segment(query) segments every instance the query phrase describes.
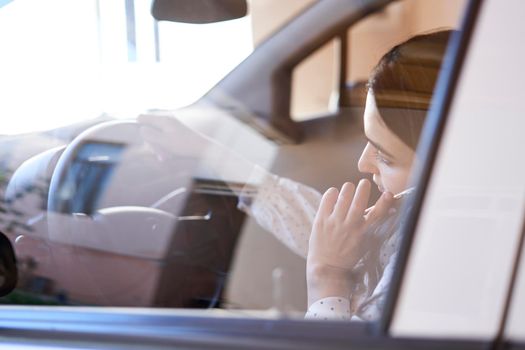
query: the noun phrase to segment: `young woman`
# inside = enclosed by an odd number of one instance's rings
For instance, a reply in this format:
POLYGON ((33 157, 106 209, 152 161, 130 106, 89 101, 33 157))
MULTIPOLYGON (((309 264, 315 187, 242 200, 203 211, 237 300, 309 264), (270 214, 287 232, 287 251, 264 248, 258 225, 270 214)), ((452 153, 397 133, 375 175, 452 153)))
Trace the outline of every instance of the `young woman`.
POLYGON ((213 149, 216 158, 222 161, 214 170, 219 178, 234 168, 236 173, 250 174, 260 180, 256 194, 249 185, 246 190, 231 189, 239 195, 239 207, 293 251, 307 259, 308 318, 376 320, 380 315, 396 258, 399 236, 398 231, 400 215, 393 213, 400 206, 394 196, 407 189, 411 169, 417 160, 415 152, 444 54, 451 31, 441 31, 414 37, 396 46, 384 55, 371 74, 364 115, 364 131, 368 141, 357 166, 361 172, 371 175, 382 195, 372 208, 366 208, 372 184, 369 180, 361 180, 357 186, 347 182, 340 190, 331 187, 323 196, 314 189, 286 178, 279 177, 253 165, 230 150, 192 131, 173 118, 162 118, 144 115, 138 118, 140 123, 154 126, 143 130, 145 139, 152 145, 157 145, 158 152, 183 150, 185 156, 201 157, 205 150, 213 149))
POLYGON ((383 56, 373 71, 369 80, 364 119, 364 131, 368 141, 358 163, 359 170, 371 176, 382 195, 372 208, 367 209, 372 183, 368 180, 361 180, 357 186, 345 182, 340 191, 331 187, 322 197, 315 190, 286 179, 269 175, 261 187, 256 201, 247 205, 241 198, 240 207, 254 217, 257 221, 298 254, 307 257, 308 318, 333 319, 351 319, 376 320, 380 315, 393 269, 399 240, 399 215, 393 213, 399 208, 399 202, 394 199, 395 195, 407 190, 411 169, 417 160, 415 152, 451 31, 441 31, 416 36, 396 46, 383 56))

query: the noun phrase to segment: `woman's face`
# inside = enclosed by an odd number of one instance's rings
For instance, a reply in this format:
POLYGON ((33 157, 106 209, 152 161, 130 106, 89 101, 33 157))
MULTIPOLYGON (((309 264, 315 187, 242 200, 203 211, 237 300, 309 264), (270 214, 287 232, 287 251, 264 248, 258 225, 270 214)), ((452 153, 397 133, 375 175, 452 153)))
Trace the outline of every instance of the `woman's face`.
POLYGON ((363 151, 358 163, 358 167, 361 172, 373 174, 373 180, 381 192, 390 192, 394 195, 406 189, 407 184, 412 166, 415 157, 415 153, 412 149, 402 142, 400 138, 390 131, 382 119, 377 108, 373 95, 370 91, 367 96, 364 114, 364 131, 368 141, 367 145, 363 151))

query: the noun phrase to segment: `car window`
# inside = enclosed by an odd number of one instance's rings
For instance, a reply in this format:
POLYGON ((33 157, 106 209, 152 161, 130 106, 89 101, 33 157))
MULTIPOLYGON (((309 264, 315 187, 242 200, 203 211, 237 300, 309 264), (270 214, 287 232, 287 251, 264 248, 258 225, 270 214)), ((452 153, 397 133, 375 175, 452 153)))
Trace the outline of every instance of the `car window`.
POLYGON ((0 40, 4 53, 0 59, 2 78, 0 90, 5 102, 0 106, 0 112, 11 120, 0 133, 6 135, 47 130, 91 119, 106 114, 119 118, 129 118, 149 108, 178 108, 192 103, 204 94, 253 50, 251 15, 235 20, 201 25, 163 21, 158 22, 150 15, 151 0, 124 1, 120 2, 93 0, 82 1, 78 6, 67 1, 55 0, 44 3, 32 0, 7 1, 0 9, 0 24, 3 34, 0 40))
POLYGON ((355 106, 364 106, 363 88, 373 67, 383 54, 394 45, 415 34, 433 30, 449 28, 456 28, 459 24, 465 5, 465 1, 449 2, 432 2, 426 5, 418 1, 400 1, 390 5, 378 13, 370 16, 351 27, 335 39, 322 47, 294 68, 290 116, 295 120, 306 120, 331 115, 337 112, 338 104, 349 104, 355 106), (349 89, 344 90, 340 97, 339 86, 341 82, 345 83, 349 89), (341 59, 345 61, 344 73, 340 71, 341 59), (341 57, 341 51, 346 54, 341 57))
MULTIPOLYGON (((72 88, 61 87, 62 97, 52 101, 43 95, 50 108, 32 101, 26 113, 39 116, 34 122, 17 110, 12 119, 20 119, 30 133, 2 132, 0 152, 1 230, 10 242, 16 255, 18 281, 15 289, 0 299, 5 304, 107 307, 111 306, 198 309, 214 314, 250 317, 351 321, 377 321, 381 316, 401 238, 398 230, 410 207, 410 197, 418 179, 410 179, 421 131, 450 36, 454 35, 463 7, 456 4, 453 11, 440 1, 399 1, 338 34, 286 69, 294 77, 283 100, 292 101, 291 114, 303 138, 296 143, 279 143, 262 135, 258 127, 265 116, 247 101, 235 100, 245 116, 206 99, 184 107, 221 77, 238 91, 250 91, 253 100, 265 100, 249 77, 231 82, 226 74, 253 49, 249 18, 201 27, 162 22, 150 27, 150 55, 141 67, 141 53, 121 44, 122 58, 114 58, 119 48, 108 44, 115 32, 109 29, 105 11, 116 11, 122 22, 121 30, 126 27, 126 9, 109 9, 106 2, 92 2, 84 12, 91 17, 61 26, 83 29, 84 40, 78 40, 80 34, 71 33, 72 49, 58 45, 46 51, 49 66, 36 67, 44 72, 32 78, 43 92, 63 58, 63 52, 81 57, 72 69, 88 76, 93 84, 77 98, 89 98, 91 92, 101 93, 101 104, 68 102, 67 91, 77 95, 72 88), (399 91, 399 82, 388 73, 388 68, 405 63, 410 76, 427 76, 429 84, 399 91), (102 71, 116 80, 94 79, 92 61, 112 61, 102 71), (374 68, 386 52, 402 41, 402 46, 380 70, 374 68), (63 116, 42 128, 36 124, 55 112, 63 116), (156 60, 171 62, 169 74, 156 60), (125 80, 130 71, 145 80, 125 80), (374 93, 367 96, 367 81, 374 93), (190 29, 200 33, 189 36, 190 29), (343 37, 348 42, 336 44, 343 37)), ((52 12, 67 2, 46 3, 18 0, 0 8, 0 16, 24 6, 52 12)), ((23 71, 33 62, 17 62, 13 53, 12 72, 23 71)), ((137 30, 148 15, 136 12, 137 30)), ((146 10, 145 2, 135 1, 135 11, 146 10)), ((10 93, 21 102, 24 88, 10 93)), ((13 73, 8 80, 20 84, 20 78, 13 73)), ((58 74, 57 81, 72 78, 58 74)), ((14 111, 18 103, 6 105, 14 111)), ((241 65, 250 65, 249 56, 241 65)))

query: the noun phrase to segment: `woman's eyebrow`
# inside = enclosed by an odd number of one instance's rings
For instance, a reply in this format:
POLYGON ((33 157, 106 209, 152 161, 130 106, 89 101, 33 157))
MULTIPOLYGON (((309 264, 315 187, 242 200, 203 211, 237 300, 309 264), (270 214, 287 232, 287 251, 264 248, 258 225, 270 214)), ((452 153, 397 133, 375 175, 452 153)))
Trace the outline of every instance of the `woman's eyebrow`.
POLYGON ((368 138, 367 137, 368 142, 369 142, 378 150, 382 153, 386 155, 391 158, 395 158, 392 154, 388 152, 382 147, 377 143, 368 138))

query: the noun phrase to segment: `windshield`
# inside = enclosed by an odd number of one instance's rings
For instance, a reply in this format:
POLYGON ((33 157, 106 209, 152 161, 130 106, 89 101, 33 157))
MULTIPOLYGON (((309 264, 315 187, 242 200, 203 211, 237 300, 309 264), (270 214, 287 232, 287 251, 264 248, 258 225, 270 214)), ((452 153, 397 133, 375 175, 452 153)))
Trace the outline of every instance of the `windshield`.
POLYGON ((86 0, 74 2, 63 0, 40 1, 36 0, 17 0, 0 3, 0 45, 2 52, 0 59, 0 94, 2 98, 0 114, 10 122, 4 125, 0 133, 6 135, 51 129, 107 114, 119 118, 136 116, 140 112, 153 108, 171 109, 185 106, 197 100, 250 53, 253 48, 251 17, 247 16, 240 19, 203 25, 155 21, 150 13, 151 0, 123 1, 86 0))
POLYGON ((0 273, 15 280, 13 287, 0 300, 4 304, 111 307, 109 306, 203 309, 212 315, 373 322, 380 319, 396 266, 404 221, 408 217, 419 179, 411 178, 414 165, 424 163, 417 151, 422 137, 433 137, 422 132, 449 41, 456 33, 464 2, 399 0, 370 16, 369 1, 319 1, 307 8, 297 2, 252 1, 250 17, 206 25, 155 22, 149 14, 150 0, 116 1, 15 0, 0 8, 2 91, 1 116, 9 116, 0 128, 0 229, 17 256, 0 265, 0 273), (274 11, 288 11, 278 24, 270 14, 274 11), (357 12, 367 16, 354 24, 357 12))

